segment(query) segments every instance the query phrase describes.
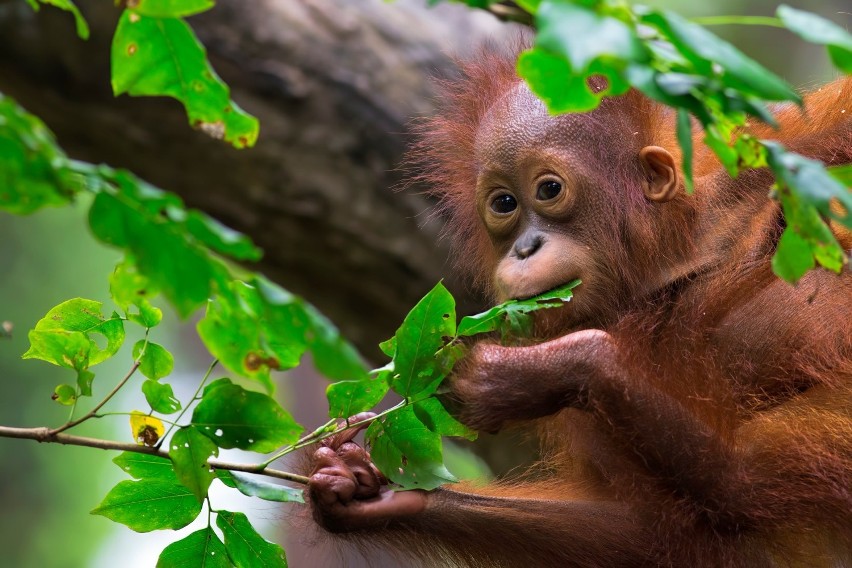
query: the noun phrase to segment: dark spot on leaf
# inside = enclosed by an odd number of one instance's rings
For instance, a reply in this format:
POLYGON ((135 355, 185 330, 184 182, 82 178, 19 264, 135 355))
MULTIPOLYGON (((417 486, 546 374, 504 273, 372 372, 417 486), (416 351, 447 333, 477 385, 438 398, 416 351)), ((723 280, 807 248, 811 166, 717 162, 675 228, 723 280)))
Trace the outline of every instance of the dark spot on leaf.
POLYGON ((280 364, 279 360, 275 357, 274 356, 270 356, 265 361, 268 367, 272 369, 280 369, 280 364))
POLYGON ((149 425, 145 425, 137 434, 137 441, 140 441, 146 446, 150 447, 155 446, 159 439, 159 435, 154 427, 149 425))
POLYGON ((449 319, 450 315, 447 313, 446 313, 441 316, 445 319, 449 319))
POLYGON ((233 108, 229 105, 223 109, 224 114, 225 113, 229 113, 233 111, 233 108))
POLYGON ((244 365, 247 370, 251 371, 255 371, 259 369, 264 362, 264 359, 256 353, 249 353, 244 360, 244 365))
POLYGON ((51 396, 51 400, 56 400, 60 397, 59 396, 58 394, 54 392, 51 396))
POLYGON ((407 466, 408 462, 408 459, 406 455, 402 455, 401 458, 401 462, 403 466, 407 466))
POLYGON ((137 45, 134 43, 130 43, 127 48, 127 52, 129 56, 133 56, 137 51, 137 45))

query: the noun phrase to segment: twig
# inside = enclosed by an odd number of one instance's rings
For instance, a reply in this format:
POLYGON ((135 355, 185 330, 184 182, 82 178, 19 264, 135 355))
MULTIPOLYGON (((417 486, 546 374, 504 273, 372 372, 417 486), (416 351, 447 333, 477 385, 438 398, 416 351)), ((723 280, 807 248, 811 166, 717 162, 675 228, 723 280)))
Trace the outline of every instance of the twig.
POLYGON ((122 388, 133 375, 140 365, 140 361, 135 361, 130 369, 123 379, 115 386, 105 398, 86 414, 77 420, 70 421, 59 427, 48 431, 51 434, 56 435, 81 423, 95 416, 100 409, 122 388))
MULTIPOLYGON (((20 428, 0 426, 0 437, 36 440, 41 443, 54 443, 110 450, 124 451, 158 456, 168 458, 168 453, 157 448, 122 442, 73 435, 61 433, 46 427, 26 428, 20 428)), ((271 469, 261 464, 249 464, 230 462, 214 459, 210 459, 207 463, 211 468, 258 474, 302 484, 308 484, 308 478, 304 476, 279 470, 271 469)))

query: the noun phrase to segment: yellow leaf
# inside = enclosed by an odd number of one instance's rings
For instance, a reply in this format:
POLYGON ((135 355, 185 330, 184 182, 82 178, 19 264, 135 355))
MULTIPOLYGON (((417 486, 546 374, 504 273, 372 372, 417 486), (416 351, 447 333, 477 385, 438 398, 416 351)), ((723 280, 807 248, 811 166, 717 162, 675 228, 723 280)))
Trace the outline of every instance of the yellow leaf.
POLYGON ((139 445, 154 446, 159 440, 165 432, 165 428, 163 422, 159 419, 139 411, 132 411, 130 418, 130 424, 133 436, 139 445))

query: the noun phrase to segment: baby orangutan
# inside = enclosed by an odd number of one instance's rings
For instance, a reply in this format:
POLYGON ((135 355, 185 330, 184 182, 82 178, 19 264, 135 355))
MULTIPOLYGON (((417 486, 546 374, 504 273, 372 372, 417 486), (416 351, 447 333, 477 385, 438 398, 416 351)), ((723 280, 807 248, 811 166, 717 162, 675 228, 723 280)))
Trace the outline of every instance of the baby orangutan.
MULTIPOLYGON (((566 307, 536 313, 536 342, 511 348, 485 341, 475 345, 448 381, 459 419, 474 429, 496 432, 509 423, 536 420, 545 462, 537 474, 484 487, 451 486, 434 491, 393 491, 348 432, 316 451, 309 489, 315 520, 330 532, 346 532, 367 546, 389 547, 436 566, 742 566, 852 566, 852 272, 810 271, 795 288, 773 276, 770 262, 786 223, 779 206, 767 196, 773 180, 769 170, 749 171, 732 180, 708 152, 696 156, 696 192, 685 195, 671 112, 635 92, 606 100, 592 113, 554 117, 515 75, 513 61, 495 56, 467 66, 463 79, 449 86, 446 109, 424 127, 413 157, 441 202, 461 265, 497 300, 531 297, 577 278, 583 281, 566 307)), ((837 113, 838 107, 852 109, 852 81, 846 79, 805 98, 807 117, 794 108, 780 111, 781 131, 754 127, 755 133, 830 164, 852 162, 852 113, 837 113)), ((836 230, 845 248, 852 246, 848 231, 836 230)))

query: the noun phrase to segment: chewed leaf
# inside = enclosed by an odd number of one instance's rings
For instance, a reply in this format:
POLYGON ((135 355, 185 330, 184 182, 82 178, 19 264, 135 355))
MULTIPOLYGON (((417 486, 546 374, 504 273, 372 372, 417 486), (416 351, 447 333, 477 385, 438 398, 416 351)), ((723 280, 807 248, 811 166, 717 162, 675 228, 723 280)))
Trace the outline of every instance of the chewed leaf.
POLYGON ((139 96, 171 96, 183 103, 191 124, 212 137, 224 139, 237 148, 252 147, 256 141, 259 127, 257 119, 243 111, 231 100, 228 87, 216 74, 208 62, 204 49, 187 23, 179 18, 154 18, 129 9, 123 12, 114 36, 111 55, 113 92, 117 95, 124 93, 139 96))
POLYGON ((29 335, 31 347, 22 357, 41 359, 57 365, 82 370, 99 363, 113 356, 122 345, 125 335, 123 323, 118 314, 114 314, 109 318, 105 318, 101 312, 103 304, 96 301, 77 298, 62 303, 50 310, 36 325, 29 335), (92 336, 99 335, 106 339, 107 347, 101 348, 92 336))

